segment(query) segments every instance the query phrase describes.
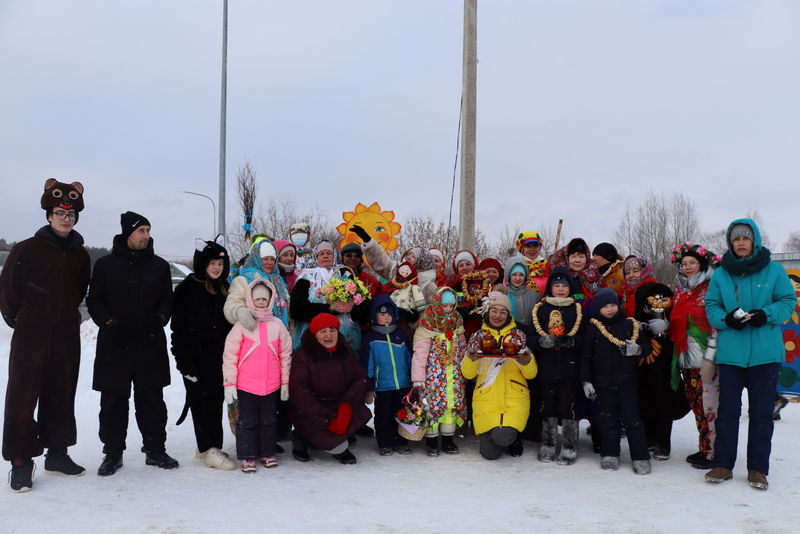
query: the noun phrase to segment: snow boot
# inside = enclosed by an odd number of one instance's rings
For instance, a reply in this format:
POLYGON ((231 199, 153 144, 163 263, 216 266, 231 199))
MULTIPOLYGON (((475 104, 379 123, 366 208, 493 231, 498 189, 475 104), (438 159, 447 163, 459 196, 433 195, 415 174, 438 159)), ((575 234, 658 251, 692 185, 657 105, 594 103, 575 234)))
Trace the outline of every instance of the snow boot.
POLYGON ((205 465, 208 467, 228 471, 235 470, 237 465, 229 458, 218 448, 212 447, 205 452, 202 457, 205 465))
POLYGON ((98 476, 109 476, 114 474, 123 466, 122 453, 118 452, 119 453, 110 453, 106 454, 99 467, 97 472, 98 476))
POLYGON ((669 460, 670 456, 670 450, 663 446, 657 445, 652 452, 652 458, 657 461, 664 461, 669 460))
POLYGON ((773 421, 781 420, 781 416, 780 413, 783 408, 788 404, 788 399, 782 395, 776 393, 776 397, 773 412, 773 421))
POLYGON ((691 455, 687 456, 686 461, 693 467, 697 469, 710 469, 711 465, 711 460, 708 459, 706 455, 701 452, 698 452, 691 455))
POLYGON ((573 465, 577 459, 577 446, 579 429, 577 420, 573 419, 566 419, 562 421, 563 439, 557 461, 557 465, 573 465))
POLYGON ((35 465, 32 459, 29 459, 22 461, 20 465, 12 465, 9 482, 11 489, 15 492, 26 492, 31 490, 33 474, 35 465))
POLYGON ((508 453, 513 457, 519 457, 523 454, 524 448, 522 441, 521 435, 518 435, 514 442, 510 443, 512 444, 508 446, 508 453))
POLYGON ((727 468, 719 467, 715 467, 705 474, 705 480, 712 483, 720 483, 732 479, 732 470, 727 468))
POLYGON ((308 446, 307 442, 294 431, 292 433, 292 454, 294 458, 298 461, 302 462, 306 462, 310 461, 310 457, 308 451, 308 446))
POLYGON ((382 456, 391 456, 394 452, 392 448, 390 447, 383 447, 379 448, 379 455, 382 456))
POLYGON ((538 459, 543 462, 554 462, 556 455, 556 449, 558 437, 558 431, 557 418, 551 417, 544 420, 542 424, 542 440, 538 454, 538 459))
POLYGON ((406 455, 411 453, 411 450, 408 444, 401 444, 393 446, 393 451, 397 452, 400 455, 406 455))
POLYGON ((159 452, 147 452, 145 461, 146 465, 155 466, 164 469, 174 469, 179 467, 178 461, 170 456, 164 451, 159 452))
POLYGON ((349 449, 349 448, 339 454, 333 454, 332 456, 336 459, 341 463, 345 465, 349 465, 358 463, 356 457, 352 454, 349 449))
POLYGON ((632 465, 634 473, 638 475, 645 475, 651 473, 652 468, 650 460, 633 460, 632 465))
POLYGON ((601 459, 601 467, 603 470, 614 471, 618 470, 619 462, 619 457, 615 456, 602 456, 601 459))
POLYGON ((440 451, 438 441, 438 437, 427 437, 426 440, 426 452, 429 457, 439 457, 440 451))
POLYGON ((448 436, 441 436, 441 447, 442 451, 446 454, 454 455, 459 453, 459 450, 457 446, 454 442, 454 435, 448 436))
POLYGON ((60 449, 54 449, 50 448, 46 455, 44 465, 45 472, 51 474, 59 474, 69 476, 81 476, 85 473, 85 469, 77 464, 68 456, 66 448, 60 449))

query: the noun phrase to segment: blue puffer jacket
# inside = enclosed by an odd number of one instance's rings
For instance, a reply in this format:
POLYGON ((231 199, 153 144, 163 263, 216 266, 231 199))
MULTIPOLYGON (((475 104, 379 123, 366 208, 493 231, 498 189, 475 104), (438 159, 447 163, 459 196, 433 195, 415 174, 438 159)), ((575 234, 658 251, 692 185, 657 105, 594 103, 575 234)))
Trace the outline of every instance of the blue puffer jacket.
POLYGON ((410 388, 410 368, 412 355, 408 338, 402 330, 397 327, 398 308, 391 300, 388 295, 382 294, 374 298, 372 309, 372 328, 364 337, 362 341, 361 356, 362 363, 365 367, 369 378, 371 391, 386 391, 410 388), (384 328, 378 326, 374 316, 383 306, 392 310, 394 328, 390 333, 386 333, 384 328))
MULTIPOLYGON (((785 354, 780 325, 790 318, 797 301, 791 282, 784 268, 774 261, 770 261, 761 269, 751 273, 735 274, 726 269, 724 260, 722 267, 716 270, 711 279, 705 302, 708 320, 712 326, 719 330, 716 363, 747 367, 771 363, 783 363, 785 354), (767 317, 767 323, 759 328, 748 326, 741 330, 730 329, 724 322, 725 315, 738 308, 748 311, 763 309, 767 317)), ((737 219, 729 225, 725 238, 730 244, 730 231, 735 224, 743 223, 752 227, 754 238, 753 256, 733 260, 747 266, 761 251, 761 235, 756 223, 750 219, 737 219)), ((727 253, 733 255, 732 250, 727 253)))

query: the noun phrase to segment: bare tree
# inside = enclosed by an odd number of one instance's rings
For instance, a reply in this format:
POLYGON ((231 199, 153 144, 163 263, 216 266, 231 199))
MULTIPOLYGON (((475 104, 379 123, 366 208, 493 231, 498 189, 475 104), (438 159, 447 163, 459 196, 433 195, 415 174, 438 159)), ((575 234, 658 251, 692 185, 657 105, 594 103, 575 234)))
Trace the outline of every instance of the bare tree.
POLYGON ((761 245, 771 250, 772 246, 772 243, 766 231, 766 228, 762 217, 758 211, 749 208, 745 214, 745 217, 754 220, 758 226, 761 236, 761 245))
POLYGON ((698 233, 698 218, 697 209, 693 201, 681 193, 668 197, 651 192, 637 208, 627 206, 614 237, 620 247, 630 253, 638 255, 653 263, 654 275, 658 280, 670 280, 675 271, 670 262, 670 252, 675 244, 691 241, 698 233))
POLYGON ((697 239, 697 242, 720 257, 729 249, 726 240, 726 229, 722 229, 713 232, 701 233, 697 239))
MULTIPOLYGON (((413 217, 403 223, 402 233, 398 236, 400 245, 396 253, 398 255, 409 248, 415 246, 430 248, 434 247, 442 250, 448 259, 458 250, 458 227, 451 225, 449 229, 445 220, 435 221, 430 217, 413 217)), ((480 258, 487 257, 490 253, 491 248, 485 234, 480 230, 476 228, 475 237, 475 248, 474 253, 480 258)))
POLYGON ((795 231, 790 233, 783 247, 783 252, 800 252, 800 231, 795 231))

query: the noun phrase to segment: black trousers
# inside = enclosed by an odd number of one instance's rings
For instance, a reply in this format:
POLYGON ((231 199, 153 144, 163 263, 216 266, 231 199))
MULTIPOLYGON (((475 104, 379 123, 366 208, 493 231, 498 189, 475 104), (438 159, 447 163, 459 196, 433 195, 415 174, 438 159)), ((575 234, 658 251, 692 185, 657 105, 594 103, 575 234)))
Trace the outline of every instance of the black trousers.
POLYGON ((554 416, 560 419, 577 419, 575 407, 575 402, 577 390, 577 379, 540 379, 541 393, 540 411, 543 420, 554 416))
POLYGON ((402 445, 407 444, 407 440, 401 437, 398 433, 398 424, 395 419, 396 412, 400 410, 403 397, 408 393, 409 389, 404 389, 396 390, 380 391, 376 392, 374 416, 374 424, 377 443, 379 448, 389 448, 402 445))
POLYGON ((224 400, 224 391, 221 381, 213 385, 206 382, 192 382, 184 378, 183 380, 185 385, 198 449, 201 453, 206 451, 213 447, 222 449, 223 441, 223 428, 222 419, 224 400))
POLYGON ((601 429, 601 456, 620 456, 620 420, 624 423, 632 460, 650 460, 643 422, 639 415, 637 390, 635 382, 627 385, 597 388, 597 398, 600 411, 599 418, 601 429))
POLYGON ((254 459, 258 457, 274 456, 276 452, 276 436, 277 426, 276 403, 279 397, 279 390, 264 396, 255 395, 238 389, 238 405, 239 415, 236 434, 237 457, 241 460, 246 459, 254 459))
MULTIPOLYGON (((163 399, 163 389, 160 387, 141 390, 134 387, 134 397, 135 415, 138 427, 142 436, 144 452, 165 452, 167 413, 167 409, 163 399)), ((104 454, 123 452, 126 448, 126 441, 129 412, 130 389, 126 394, 103 391, 101 397, 99 419, 99 438, 104 445, 103 450, 104 454)))
POLYGON ((665 354, 661 354, 653 363, 640 366, 638 370, 638 384, 640 413, 644 423, 648 446, 658 447, 670 452, 671 448, 671 433, 673 424, 671 406, 674 396, 670 383, 671 377, 671 359, 665 354))

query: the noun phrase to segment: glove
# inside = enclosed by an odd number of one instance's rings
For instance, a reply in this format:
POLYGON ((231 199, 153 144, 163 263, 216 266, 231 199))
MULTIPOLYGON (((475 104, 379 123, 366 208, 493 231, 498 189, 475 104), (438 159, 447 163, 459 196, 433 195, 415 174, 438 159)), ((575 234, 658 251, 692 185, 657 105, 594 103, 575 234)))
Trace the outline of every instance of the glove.
POLYGON ((596 392, 591 382, 584 382, 582 386, 585 396, 590 400, 596 400, 597 396, 596 392))
POLYGON ((657 335, 667 331, 669 326, 669 322, 663 319, 653 318, 655 319, 650 319, 647 323, 647 328, 653 335, 657 335))
POLYGON ((727 326, 732 329, 738 330, 742 330, 746 325, 746 321, 734 317, 735 310, 729 313, 725 316, 724 321, 727 326))
POLYGON ((574 347, 575 343, 575 338, 572 336, 563 335, 565 336, 559 336, 556 340, 556 345, 561 348, 566 348, 568 349, 574 347))
POLYGON ((256 327, 256 321, 254 316, 250 310, 246 306, 242 306, 237 309, 236 314, 237 321, 247 330, 254 330, 256 327))
POLYGON ((285 402, 289 400, 289 388, 288 384, 282 384, 280 388, 280 400, 285 402))
POLYGON ((198 382, 198 378, 195 376, 187 374, 184 374, 183 377, 187 380, 193 383, 197 383, 198 382))
POLYGON ((231 404, 238 399, 238 395, 237 391, 236 386, 232 385, 225 385, 224 388, 224 394, 225 402, 230 405, 231 404))
POLYGON ((523 366, 528 364, 531 361, 532 357, 530 353, 527 354, 517 359, 518 364, 523 366))
POLYGON ((752 327, 759 328, 765 325, 767 321, 767 316, 763 309, 756 309, 749 312, 751 316, 749 323, 752 327))
POLYGON ((372 405, 375 400, 376 396, 375 391, 371 391, 366 394, 365 399, 365 403, 368 405, 372 405))
POLYGON ((704 359, 701 365, 701 379, 704 384, 710 384, 713 380, 716 373, 716 364, 710 360, 704 359))
POLYGON ((371 236, 360 226, 354 224, 350 229, 351 232, 356 234, 364 243, 371 241, 371 236))
POLYGON ((621 351, 624 356, 631 356, 629 357, 637 356, 641 354, 642 350, 640 345, 630 340, 626 340, 626 344, 624 347, 620 347, 621 351))
POLYGON ((344 435, 348 429, 353 413, 353 408, 348 402, 341 402, 338 407, 336 417, 330 421, 327 427, 332 433, 339 435, 344 435))
POLYGON ((549 349, 555 347, 556 338, 552 333, 547 335, 539 338, 539 344, 541 348, 549 349))

